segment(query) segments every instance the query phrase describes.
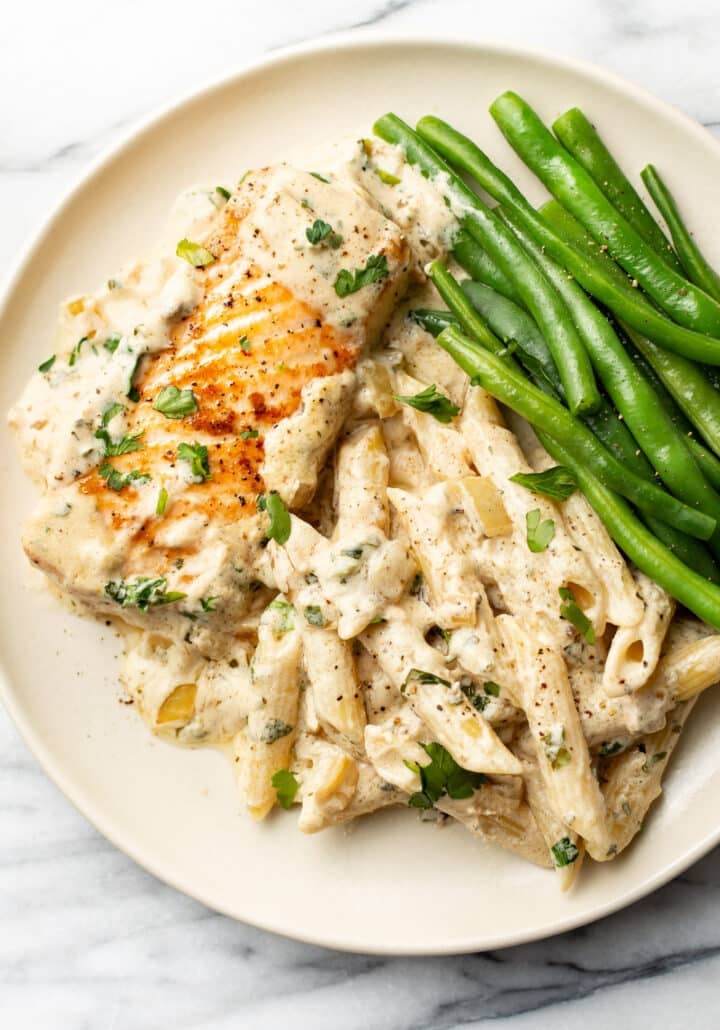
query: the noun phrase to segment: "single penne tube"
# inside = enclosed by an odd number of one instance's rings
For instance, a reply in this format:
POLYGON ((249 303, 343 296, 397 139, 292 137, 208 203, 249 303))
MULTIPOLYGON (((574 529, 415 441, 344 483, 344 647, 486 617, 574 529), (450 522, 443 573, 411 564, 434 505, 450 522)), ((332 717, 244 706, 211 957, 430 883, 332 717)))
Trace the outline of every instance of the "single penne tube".
POLYGON ((542 774, 538 761, 534 741, 527 726, 516 738, 516 745, 514 749, 523 762, 523 777, 528 804, 543 837, 563 891, 567 891, 574 883, 581 867, 585 852, 584 843, 575 831, 566 826, 556 815, 548 795, 545 778, 542 774))
POLYGON ((376 529, 387 535, 389 531, 388 503, 386 494, 389 474, 389 461, 379 423, 371 422, 360 427, 342 441, 337 453, 335 484, 335 507, 337 518, 334 537, 343 539, 349 535, 366 532, 368 528, 376 529))
POLYGON ((255 708, 249 714, 246 730, 235 737, 234 748, 240 792, 250 813, 257 819, 264 819, 276 802, 276 792, 271 781, 275 772, 288 767, 297 727, 301 666, 301 636, 295 625, 295 613, 291 604, 283 598, 278 598, 265 609, 260 621, 258 643, 252 661, 252 682, 255 708))
POLYGON ((502 774, 518 774, 521 764, 510 752, 478 710, 469 704, 454 673, 449 673, 441 653, 426 642, 421 632, 411 622, 402 608, 395 606, 386 610, 386 622, 369 627, 361 636, 361 641, 383 670, 401 691, 413 711, 429 731, 429 738, 442 744, 462 768, 478 772, 502 774))
MULTIPOLYGON (((467 445, 461 434, 451 427, 441 423, 431 415, 415 409, 406 403, 402 408, 402 417, 406 424, 413 432, 427 467, 436 479, 461 479, 472 474, 467 445)), ((424 390, 428 384, 420 382, 402 372, 397 372, 395 379, 396 391, 399 395, 412 396, 424 390)))
POLYGON ((558 820, 597 848, 605 845, 607 840, 603 801, 599 786, 592 769, 590 757, 562 655, 549 648, 515 618, 504 615, 497 618, 497 625, 505 643, 508 667, 515 673, 507 682, 508 691, 515 692, 515 702, 525 713, 535 747, 537 763, 545 783, 549 801, 558 820))
POLYGON ((674 647, 660 661, 647 689, 651 690, 666 689, 675 701, 688 701, 709 687, 720 681, 720 635, 713 634, 686 644, 674 647))
POLYGON ((642 573, 636 571, 634 575, 637 593, 643 604, 643 615, 639 622, 632 626, 618 626, 609 647, 603 675, 603 687, 608 697, 636 691, 646 684, 653 674, 658 663, 665 636, 669 628, 675 608, 675 602, 664 590, 642 573))
MULTIPOLYGON (((558 502, 569 535, 585 555, 605 593, 607 620, 614 626, 634 626, 642 619, 644 607, 628 564, 618 550, 597 514, 581 492, 577 489, 565 502, 558 502)), ((511 411, 508 416, 508 423, 515 433, 525 456, 534 471, 542 471, 554 466, 555 462, 547 453, 526 421, 511 411)))
POLYGON ((382 422, 381 428, 389 459, 389 485, 409 490, 415 490, 432 485, 434 478, 426 465, 414 434, 405 422, 401 413, 382 422))
POLYGON ((333 628, 311 626, 301 611, 297 616, 303 644, 303 662, 307 681, 312 693, 315 714, 322 727, 338 734, 356 748, 362 745, 366 719, 364 703, 356 672, 352 646, 339 638, 333 628))
POLYGON ((298 740, 296 748, 296 765, 299 771, 301 790, 300 789, 301 812, 298 824, 300 830, 305 833, 315 833, 336 821, 351 802, 358 784, 359 774, 358 764, 352 756, 336 745, 309 734, 303 734, 298 740))
POLYGON ((561 603, 559 591, 565 588, 571 589, 576 602, 592 624, 596 637, 604 632, 607 619, 605 593, 586 557, 577 547, 567 531, 560 508, 548 498, 534 494, 510 478, 517 473, 532 471, 514 434, 500 421, 496 405, 488 403, 485 392, 474 387, 468 394, 459 424, 478 473, 491 479, 501 495, 504 507, 512 524, 512 533, 480 541, 477 551, 484 578, 494 580, 502 595, 505 607, 510 613, 525 617, 529 609, 543 617, 542 632, 550 642, 562 647, 567 639, 568 624, 560 615, 561 603), (529 547, 527 515, 532 512, 540 524, 551 525, 552 537, 543 549, 534 552, 529 547))
POLYGON ((475 623, 479 600, 486 595, 474 554, 474 541, 469 524, 447 483, 439 483, 417 496, 396 488, 388 489, 388 496, 393 507, 397 512, 430 592, 432 604, 437 616, 439 626, 448 629, 475 623))
POLYGON ((488 811, 487 786, 475 792, 472 798, 460 800, 443 797, 435 804, 438 809, 464 825, 471 833, 484 841, 497 845, 542 868, 550 868, 551 864, 546 845, 532 812, 527 804, 523 803, 516 807, 509 808, 497 795, 497 811, 488 811))
POLYGON ((604 782, 603 791, 607 813, 608 843, 602 848, 591 847, 588 842, 588 852, 597 862, 611 859, 624 850, 641 829, 651 805, 662 792, 661 781, 688 717, 695 703, 693 699, 678 702, 668 716, 666 724, 662 729, 637 741, 627 750, 608 760, 602 772, 604 782))

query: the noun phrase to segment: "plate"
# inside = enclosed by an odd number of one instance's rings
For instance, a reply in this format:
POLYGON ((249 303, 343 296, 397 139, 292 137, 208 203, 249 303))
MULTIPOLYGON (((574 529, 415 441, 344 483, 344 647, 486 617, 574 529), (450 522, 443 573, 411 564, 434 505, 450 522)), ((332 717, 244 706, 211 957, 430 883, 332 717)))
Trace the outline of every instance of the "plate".
MULTIPOLYGON (((219 752, 181 750, 154 739, 133 710, 120 703, 116 675, 120 642, 108 627, 76 618, 53 599, 29 567, 18 544, 21 524, 33 505, 34 490, 21 473, 14 444, 3 425, 0 458, 4 502, 0 507, 0 646, 3 699, 26 740, 51 778, 103 834, 159 878, 227 915, 298 939, 342 949, 379 953, 433 954, 474 951, 524 942, 584 924, 638 899, 685 869, 720 840, 720 697, 703 697, 670 767, 665 796, 655 805, 645 831, 622 858, 604 866, 587 864, 576 890, 561 896, 552 876, 474 839, 461 828, 421 824, 410 810, 383 812, 352 827, 303 837, 293 816, 282 813, 259 826, 241 813, 229 762, 219 752)), ((410 121, 427 112, 445 116, 483 144, 537 202, 543 191, 524 171, 486 113, 491 99, 509 87, 526 96, 548 121, 571 105, 583 106, 631 173, 653 160, 680 196, 703 249, 720 261, 720 247, 707 213, 715 208, 720 170, 720 148, 700 126, 636 88, 592 67, 533 52, 461 42, 355 37, 330 40, 277 54, 234 77, 204 89, 152 119, 96 165, 58 209, 25 255, 9 287, 2 312, 3 375, 0 379, 0 408, 8 409, 37 363, 51 352, 57 305, 64 296, 92 286, 154 241, 177 193, 191 182, 232 182, 247 168, 281 158, 291 149, 347 134, 367 135, 375 117, 392 108, 410 121)))

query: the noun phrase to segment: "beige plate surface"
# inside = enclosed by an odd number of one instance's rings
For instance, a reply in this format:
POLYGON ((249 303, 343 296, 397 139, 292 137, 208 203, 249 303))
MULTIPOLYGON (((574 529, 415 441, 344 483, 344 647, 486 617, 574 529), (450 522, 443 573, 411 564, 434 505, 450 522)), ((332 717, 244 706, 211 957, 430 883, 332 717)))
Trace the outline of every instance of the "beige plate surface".
MULTIPOLYGON (((44 769, 102 833, 158 877, 226 914, 290 936, 339 948, 384 953, 461 952, 518 943, 585 923, 634 901, 680 872, 720 840, 720 698, 703 698, 672 765, 665 794, 636 845, 618 862, 585 870, 577 890, 561 897, 551 877, 478 842, 461 830, 421 825, 410 811, 381 814, 352 828, 303 838, 290 814, 257 826, 240 814, 228 762, 215 751, 183 751, 153 740, 133 711, 119 703, 116 677, 118 642, 109 629, 68 615, 33 579, 18 543, 21 523, 33 504, 33 490, 23 477, 4 426, 0 443, 0 562, 5 582, 0 594, 0 646, 3 700, 44 769)), ((0 378, 0 410, 9 406, 38 362, 51 353, 56 307, 63 296, 93 286, 153 240, 176 194, 191 182, 234 182, 246 168, 280 158, 292 147, 346 134, 368 135, 374 118, 391 107, 410 121, 429 111, 444 116, 477 138, 537 201, 543 194, 521 169, 486 113, 489 102, 507 87, 524 94, 548 120, 575 103, 586 109, 633 174, 652 159, 679 193, 702 246, 720 260, 707 212, 716 209, 720 148, 699 126, 644 93, 596 69, 533 53, 456 42, 333 40, 279 54, 231 79, 202 91, 150 122, 88 174, 36 239, 10 285, 2 317, 3 374, 0 378)))

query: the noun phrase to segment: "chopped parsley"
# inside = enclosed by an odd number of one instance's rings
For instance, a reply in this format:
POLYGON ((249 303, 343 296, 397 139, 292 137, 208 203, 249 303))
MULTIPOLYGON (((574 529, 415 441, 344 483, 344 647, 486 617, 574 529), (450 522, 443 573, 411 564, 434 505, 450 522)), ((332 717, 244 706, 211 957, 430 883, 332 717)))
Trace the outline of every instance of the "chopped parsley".
POLYGON ((460 408, 453 404, 448 397, 438 391, 434 384, 413 396, 393 395, 394 399, 433 416, 439 422, 447 424, 459 413, 460 408))
POLYGON ((325 242, 335 250, 342 245, 343 241, 342 235, 335 233, 332 226, 321 219, 316 219, 310 227, 306 228, 305 233, 306 237, 310 244, 315 245, 325 242))
POLYGON ((141 576, 132 581, 109 581, 105 587, 105 593, 122 607, 136 607, 141 611, 147 611, 148 608, 175 602, 185 598, 186 594, 176 591, 166 591, 166 579, 161 577, 155 578, 141 576))
POLYGON ((170 419, 181 419, 197 411, 197 403, 193 391, 189 389, 180 389, 173 385, 168 385, 161 390, 152 407, 170 419))
POLYGON ((647 758, 642 767, 642 772, 649 773, 653 767, 655 765, 667 757, 667 751, 660 751, 647 758))
POLYGON ((565 836, 559 840, 552 846, 551 851, 555 866, 561 868, 569 865, 575 862, 579 855, 579 851, 576 845, 571 841, 569 837, 565 836))
POLYGON ((114 417, 126 410, 125 406, 117 402, 112 402, 102 415, 100 427, 95 432, 95 437, 104 443, 104 454, 107 458, 133 452, 143 449, 144 445, 140 441, 143 432, 133 435, 124 435, 117 441, 113 440, 107 427, 114 417))
POLYGON ((81 349, 83 344, 88 341, 88 337, 84 336, 76 343, 72 350, 68 360, 68 365, 71 367, 75 365, 77 360, 80 355, 81 349))
POLYGON ((216 259, 214 255, 201 245, 184 238, 178 243, 175 254, 195 267, 202 268, 214 263, 216 259))
POLYGON ((330 180, 319 173, 314 171, 310 171, 312 172, 308 173, 320 181, 327 184, 330 180))
POLYGON ((291 523, 290 516, 282 499, 277 492, 271 490, 270 494, 260 494, 257 499, 258 510, 266 512, 271 522, 266 532, 266 538, 274 540, 280 545, 284 545, 290 537, 291 531, 291 523))
POLYGON ((415 762, 405 761, 405 765, 421 777, 421 790, 413 793, 408 800, 408 806, 423 809, 431 809, 436 801, 446 794, 453 799, 459 800, 471 797, 475 790, 487 782, 487 777, 483 774, 462 769, 446 749, 438 743, 420 744, 431 759, 425 766, 415 762))
POLYGON ((53 366, 56 360, 56 355, 53 354, 50 358, 41 363, 38 367, 38 371, 42 373, 47 373, 53 366))
POLYGON ((598 755, 605 757, 611 756, 620 753, 625 749, 625 745, 619 741, 615 741, 613 742, 605 742, 601 744, 598 750, 598 755))
POLYGON ((384 279, 389 275, 386 256, 382 254, 370 255, 364 268, 355 270, 341 269, 337 276, 334 286, 337 297, 344 298, 366 286, 384 279))
POLYGON ((351 548, 342 549, 340 553, 343 556, 348 557, 355 560, 361 560, 363 553, 363 545, 357 547, 351 548))
POLYGON ((106 461, 100 467, 98 471, 99 476, 106 480, 106 484, 108 488, 114 491, 119 492, 131 483, 135 482, 137 483, 150 480, 150 475, 147 473, 143 473, 138 470, 133 470, 128 473, 123 473, 114 467, 111 463, 106 461))
POLYGON ((268 607, 271 610, 279 613, 279 617, 276 622, 275 631, 276 635, 281 635, 293 629, 295 625, 295 610, 292 604, 280 598, 276 598, 268 607))
POLYGON ((491 681, 484 683, 483 688, 484 694, 480 694, 473 683, 468 679, 464 679, 460 681, 460 689, 464 695, 477 711, 483 712, 490 702, 490 697, 499 697, 500 691, 499 685, 491 681))
POLYGON ((245 430, 240 433, 240 439, 246 440, 250 439, 254 439, 258 437, 259 433, 257 429, 248 429, 250 430, 245 430))
POLYGON ((298 792, 299 784, 294 775, 286 769, 282 769, 273 774, 271 780, 271 784, 275 788, 278 802, 283 809, 290 809, 298 792))
POLYGON ((496 683, 492 681, 488 681, 483 684, 483 688, 486 694, 497 698, 500 694, 500 686, 496 683))
POLYGON ((293 731, 293 727, 280 719, 270 719, 265 725, 260 736, 260 742, 267 744, 271 744, 285 736, 289 735, 293 731))
POLYGON ((540 553, 546 550, 555 535, 555 522, 551 519, 542 520, 541 509, 534 509, 526 513, 526 537, 529 550, 534 553, 540 553))
POLYGON ((110 290, 118 289, 122 288, 122 284, 117 280, 113 278, 107 279, 107 289, 110 290))
POLYGON ((545 752, 553 770, 558 770, 571 762, 572 758, 571 754, 565 746, 565 731, 563 726, 558 726, 553 728, 551 732, 541 737, 545 752))
POLYGON ((231 196, 231 192, 222 186, 215 186, 215 192, 219 193, 225 200, 229 200, 231 196))
POLYGON ((560 607, 560 616, 570 622, 581 634, 589 644, 595 644, 595 633, 591 622, 578 605, 571 589, 567 587, 561 587, 558 592, 564 603, 560 607))
POLYGON ((375 169, 375 173, 383 183, 389 186, 395 186, 401 182, 402 179, 382 169, 378 168, 375 169))
POLYGON ((216 602, 218 598, 214 596, 209 597, 200 599, 201 609, 202 607, 203 612, 212 612, 216 610, 216 602))
POLYGON ((537 473, 518 473, 510 477, 510 481, 518 484, 537 494, 561 501, 567 500, 577 489, 577 484, 573 473, 569 468, 562 466, 556 466, 537 473))
POLYGON ((183 442, 178 445, 177 452, 178 459, 189 462, 193 477, 201 482, 211 478, 207 446, 201 444, 197 442, 190 444, 183 442))
POLYGON ((240 347, 243 352, 246 353, 250 352, 251 348, 251 342, 247 336, 244 335, 240 337, 239 342, 240 347))
POLYGON ((316 605, 309 605, 304 608, 304 615, 307 622, 311 625, 318 627, 322 627, 326 625, 326 620, 320 607, 316 605))
POLYGON ((169 496, 166 488, 162 487, 159 492, 156 507, 156 514, 160 516, 164 515, 166 510, 169 496))
POLYGON ((122 339, 122 335, 118 333, 113 333, 103 342, 103 346, 109 353, 114 354, 118 347, 122 339))
POLYGON ((407 685, 413 682, 423 685, 440 684, 449 687, 451 686, 450 681, 429 672, 413 668, 409 672, 403 685, 402 692, 406 689, 407 685))

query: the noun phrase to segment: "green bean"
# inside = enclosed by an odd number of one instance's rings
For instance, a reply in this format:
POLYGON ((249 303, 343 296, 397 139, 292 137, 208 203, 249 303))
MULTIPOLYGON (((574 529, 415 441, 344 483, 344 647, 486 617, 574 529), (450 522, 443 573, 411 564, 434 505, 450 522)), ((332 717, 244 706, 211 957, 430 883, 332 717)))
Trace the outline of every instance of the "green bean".
POLYGON ((576 461, 584 463, 603 484, 621 494, 638 506, 678 529, 700 539, 707 540, 715 530, 715 519, 684 504, 660 488, 639 477, 616 460, 580 421, 572 416, 559 402, 543 393, 516 370, 451 326, 444 329, 437 341, 471 377, 491 394, 545 433, 557 440, 573 454, 576 461))
MULTIPOLYGON (((652 387, 632 361, 609 321, 595 306, 580 287, 554 262, 542 250, 522 227, 514 214, 502 213, 516 233, 520 241, 564 299, 592 361, 595 371, 637 442, 667 487, 680 499, 711 516, 720 525, 720 498, 714 491, 697 465, 684 437, 677 429, 652 387)), ((713 536, 710 547, 720 557, 720 528, 713 536)))
POLYGON ((716 455, 720 455, 720 396, 708 380, 702 368, 675 355, 671 355, 627 325, 622 326, 635 347, 652 367, 682 411, 716 455))
MULTIPOLYGON (((584 289, 625 321, 666 348, 697 361, 720 365, 720 341, 676 324, 654 308, 611 259, 603 260, 602 252, 591 254, 536 211, 514 184, 474 143, 439 119, 427 117, 418 122, 419 133, 454 165, 472 175, 483 189, 506 208, 514 211, 528 230, 553 258, 578 280, 584 289)), ((577 222, 569 215, 572 224, 577 222)))
POLYGON ((497 217, 414 131, 393 114, 387 114, 374 125, 375 133, 388 142, 401 145, 410 164, 418 165, 423 173, 432 179, 440 177, 450 206, 458 215, 464 228, 479 241, 506 277, 510 279, 540 327, 553 355, 563 384, 568 405, 573 412, 591 410, 600 403, 600 395, 595 383, 590 363, 562 300, 537 267, 525 254, 513 234, 497 217))
POLYGON ((683 274, 682 267, 665 236, 642 199, 624 173, 594 127, 579 108, 572 108, 556 119, 551 127, 564 147, 588 173, 613 205, 635 229, 650 247, 678 273, 683 274))
POLYGON ((461 230, 453 241, 453 256, 473 280, 481 282, 490 287, 505 297, 522 306, 522 299, 510 280, 505 275, 475 239, 465 230, 461 230))
POLYGON ((574 455, 552 438, 545 438, 542 443, 555 461, 571 469, 582 491, 604 524, 613 540, 636 566, 700 619, 720 630, 720 588, 689 568, 665 546, 639 521, 625 501, 616 493, 602 485, 574 455))
POLYGON ((502 133, 529 167, 553 194, 590 232, 598 242, 606 243, 612 256, 674 320, 688 328, 716 337, 720 336, 720 304, 706 293, 674 271, 642 238, 609 201, 591 177, 557 141, 530 106, 515 93, 508 91, 496 99, 490 107, 490 111, 502 133))
POLYGON ((716 300, 720 300, 720 277, 706 260, 683 221, 672 195, 653 165, 649 164, 641 173, 642 180, 669 229, 678 255, 688 278, 716 300))
MULTIPOLYGON (((634 439, 623 422, 619 420, 617 414, 603 398, 602 407, 596 412, 583 416, 583 420, 610 452, 627 467, 640 476, 651 481, 653 477, 652 467, 639 449, 634 439)), ((704 544, 664 523, 645 512, 642 518, 656 536, 687 565, 707 579, 720 583, 720 572, 704 544)), ((412 317, 435 337, 449 325, 459 325, 459 319, 450 312, 419 309, 412 312, 412 317)), ((528 368, 531 378, 542 389, 546 389, 546 380, 533 375, 532 369, 528 368)), ((493 307, 488 310, 495 315, 497 309, 493 307)), ((490 323, 490 329, 498 330, 490 323)), ((461 285, 467 289, 467 282, 461 285)))

